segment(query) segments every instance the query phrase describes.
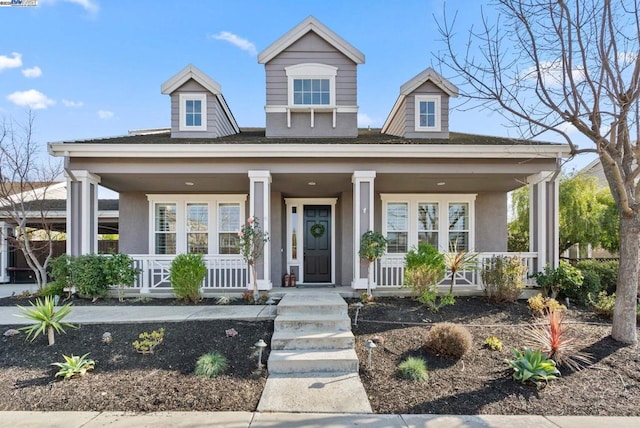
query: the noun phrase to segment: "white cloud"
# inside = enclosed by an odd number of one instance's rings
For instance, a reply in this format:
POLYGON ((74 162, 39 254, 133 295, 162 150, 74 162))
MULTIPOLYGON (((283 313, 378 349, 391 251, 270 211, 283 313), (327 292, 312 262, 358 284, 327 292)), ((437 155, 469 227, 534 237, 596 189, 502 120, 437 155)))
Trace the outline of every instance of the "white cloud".
POLYGON ((255 56, 257 55, 257 50, 254 44, 248 40, 240 37, 230 32, 223 31, 218 34, 209 36, 211 38, 217 40, 221 40, 226 41, 243 50, 249 53, 250 55, 255 56))
MULTIPOLYGON (((539 66, 540 72, 543 83, 548 87, 559 86, 563 86, 563 79, 566 75, 560 60, 556 60, 554 61, 540 61, 539 66)), ((537 80, 537 70, 535 66, 532 66, 524 71, 521 75, 524 80, 537 80)), ((584 68, 576 68, 571 71, 571 75, 575 82, 579 82, 584 80, 584 68)))
POLYGON ((28 78, 36 78, 41 76, 42 74, 42 70, 37 66, 33 66, 35 67, 23 69, 22 72, 23 75, 28 78))
POLYGON ((103 120, 107 120, 112 118, 114 117, 114 113, 112 111, 104 110, 99 110, 97 113, 99 118, 103 120))
POLYGON ((40 4, 51 4, 51 5, 55 4, 59 1, 70 3, 80 6, 88 12, 92 14, 96 14, 98 12, 99 8, 97 1, 93 0, 40 0, 40 4))
POLYGON ((11 53, 11 57, 3 55, 0 55, 0 73, 5 69, 12 68, 17 68, 22 66, 22 54, 15 52, 11 53))
POLYGON ((575 126, 568 122, 564 122, 554 127, 557 129, 567 134, 573 134, 578 133, 577 127, 576 129, 575 126))
POLYGON ((36 110, 40 109, 44 109, 55 104, 55 101, 49 98, 42 93, 34 89, 24 91, 17 91, 7 96, 8 100, 19 106, 26 107, 36 110))
POLYGON ((357 116, 357 121, 358 127, 370 127, 374 126, 377 121, 369 116, 365 113, 358 113, 357 116))
POLYGON ((64 99, 62 99, 62 102, 64 106, 72 108, 79 108, 83 106, 83 102, 81 101, 75 101, 64 99))
POLYGON ((635 62, 636 61, 638 57, 638 53, 636 52, 621 52, 623 53, 618 53, 618 61, 619 61, 626 64, 635 62))

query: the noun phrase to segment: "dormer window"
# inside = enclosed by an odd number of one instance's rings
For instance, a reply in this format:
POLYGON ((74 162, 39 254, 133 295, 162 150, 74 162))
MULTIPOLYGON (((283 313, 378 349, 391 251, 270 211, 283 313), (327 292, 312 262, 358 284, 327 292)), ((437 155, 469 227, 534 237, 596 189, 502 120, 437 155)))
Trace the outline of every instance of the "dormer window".
POLYGON ((207 131, 207 122, 206 113, 207 109, 206 102, 207 101, 206 94, 194 93, 181 93, 179 98, 180 102, 180 131, 207 131))
POLYGON ((440 96, 434 95, 415 95, 415 131, 426 131, 439 132, 441 128, 440 119, 440 96))
POLYGON ((300 64, 287 67, 285 69, 288 81, 289 106, 335 106, 335 80, 338 68, 329 65, 312 63, 307 64, 300 64))

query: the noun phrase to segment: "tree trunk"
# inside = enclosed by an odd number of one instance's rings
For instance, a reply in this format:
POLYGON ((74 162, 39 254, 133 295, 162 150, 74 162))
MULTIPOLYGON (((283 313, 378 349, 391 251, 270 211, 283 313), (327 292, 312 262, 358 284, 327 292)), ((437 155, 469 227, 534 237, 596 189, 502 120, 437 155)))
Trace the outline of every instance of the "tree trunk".
POLYGON ((371 286, 373 281, 373 262, 369 260, 368 265, 368 275, 367 277, 368 281, 367 288, 367 292, 368 298, 372 296, 371 286))
POLYGON ((618 278, 616 290, 616 299, 613 318, 612 337, 618 341, 629 344, 637 344, 636 313, 637 307, 638 275, 640 255, 640 216, 635 212, 633 217, 622 215, 620 219, 620 259, 618 278))
POLYGON ((254 303, 257 303, 259 299, 258 295, 257 274, 257 270, 255 264, 255 262, 254 262, 250 264, 253 278, 253 291, 254 303))
POLYGON ((49 346, 51 346, 55 344, 54 328, 51 326, 50 325, 47 329, 48 341, 49 346))

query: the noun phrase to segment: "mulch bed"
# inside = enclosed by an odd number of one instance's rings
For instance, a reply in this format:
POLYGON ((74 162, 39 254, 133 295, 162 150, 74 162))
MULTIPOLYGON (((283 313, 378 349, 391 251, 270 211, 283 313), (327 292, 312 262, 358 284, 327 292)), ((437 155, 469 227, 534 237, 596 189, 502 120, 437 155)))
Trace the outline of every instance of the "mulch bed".
MULTIPOLYGON (((503 361, 512 357, 511 350, 515 347, 522 349, 526 340, 524 326, 532 319, 525 302, 495 305, 479 298, 458 298, 454 306, 446 307, 436 314, 431 313, 412 299, 378 299, 360 310, 358 326, 354 328, 357 352, 360 360, 360 373, 375 413, 496 414, 511 414, 640 416, 640 358, 637 347, 626 347, 609 338, 611 328, 608 322, 583 309, 569 309, 565 322, 580 322, 569 326, 584 345, 584 350, 592 355, 592 364, 577 373, 561 366, 562 376, 538 391, 535 386, 516 383, 511 377, 512 371, 503 361), (474 338, 473 349, 460 360, 449 359, 430 354, 423 347, 424 337, 433 322, 449 321, 466 325, 474 338), (423 357, 429 370, 429 381, 418 383, 400 378, 397 373, 397 365, 410 356, 423 357), (377 335, 384 338, 384 346, 373 351, 373 368, 368 368, 365 341, 377 335), (482 346, 488 336, 497 336, 504 343, 503 351, 492 351, 482 346)), ((349 313, 353 316, 354 310, 352 306, 349 313)))
MULTIPOLYGON (((257 354, 253 346, 261 337, 269 344, 274 322, 226 321, 217 320, 168 323, 101 325, 83 325, 77 329, 67 329, 67 334, 56 335, 56 344, 48 347, 46 337, 40 336, 33 342, 26 341, 24 333, 11 337, 0 336, 0 410, 79 411, 167 411, 171 410, 234 411, 255 411, 267 377, 257 374, 257 354), (86 377, 67 380, 53 380, 57 369, 49 364, 63 361, 62 355, 82 355, 88 352, 97 365, 86 377), (213 379, 192 376, 196 361, 204 353, 218 351, 227 357, 229 366, 225 374, 213 379), (165 327, 164 341, 153 355, 138 354, 131 345, 140 332, 148 332, 165 327), (111 332, 113 340, 110 344, 103 344, 101 338, 106 331, 111 332), (235 328, 239 335, 226 338, 225 330, 235 328)), ((5 332, 9 327, 1 326, 0 331, 5 332)), ((269 357, 265 352, 263 362, 269 357)))
MULTIPOLYGON (((525 303, 493 304, 479 298, 460 297, 454 306, 446 307, 435 315, 410 298, 378 298, 374 303, 365 305, 360 312, 358 325, 353 327, 360 364, 360 374, 375 412, 381 413, 593 415, 640 416, 640 358, 637 347, 625 347, 610 338, 610 323, 585 309, 569 308, 566 319, 593 359, 592 365, 577 373, 561 367, 562 376, 538 391, 535 386, 515 383, 504 360, 512 357, 511 348, 525 346, 524 325, 533 320, 525 303), (428 353, 423 346, 424 338, 432 323, 450 321, 466 325, 474 337, 473 349, 460 360, 447 359, 428 353), (430 379, 422 384, 402 379, 396 373, 396 366, 408 356, 419 356, 427 361, 430 379), (376 335, 382 336, 386 343, 374 351, 372 368, 368 368, 365 341, 376 335), (482 346, 487 336, 498 336, 504 344, 503 351, 492 351, 482 346)), ((266 378, 255 374, 257 358, 253 344, 262 338, 269 344, 274 322, 222 321, 142 324, 85 325, 56 336, 56 344, 48 348, 45 336, 28 343, 24 334, 12 337, 0 336, 0 410, 65 410, 164 411, 175 410, 252 411, 256 409, 266 378), (66 381, 54 380, 55 369, 49 364, 62 360, 62 355, 81 355, 88 352, 96 362, 96 369, 84 378, 66 381), (199 378, 192 375, 198 357, 210 351, 220 351, 227 357, 230 367, 224 375, 213 379, 199 378), (131 345, 140 332, 153 330, 165 327, 165 340, 153 355, 137 354, 131 345), (107 345, 101 342, 102 333, 112 332, 113 342, 107 345), (240 333, 237 337, 227 338, 224 330, 234 328, 240 333)), ((178 304, 172 299, 166 299, 164 304, 178 304)), ((354 316, 355 306, 350 305, 350 317, 354 316)), ((1 326, 3 332, 10 326, 1 326)))
MULTIPOLYGON (((101 298, 94 300, 87 298, 81 298, 74 294, 71 298, 61 299, 61 304, 67 303, 71 303, 76 306, 181 306, 192 305, 192 303, 172 298, 136 297, 126 297, 121 301, 116 297, 101 298)), ((0 307, 14 306, 18 305, 23 306, 30 307, 30 302, 36 303, 37 296, 23 295, 0 298, 0 307)), ((248 302, 241 297, 241 293, 228 293, 229 300, 224 302, 225 305, 242 305, 253 304, 248 302)), ((200 306, 207 306, 220 305, 219 298, 203 298, 196 304, 200 306)))

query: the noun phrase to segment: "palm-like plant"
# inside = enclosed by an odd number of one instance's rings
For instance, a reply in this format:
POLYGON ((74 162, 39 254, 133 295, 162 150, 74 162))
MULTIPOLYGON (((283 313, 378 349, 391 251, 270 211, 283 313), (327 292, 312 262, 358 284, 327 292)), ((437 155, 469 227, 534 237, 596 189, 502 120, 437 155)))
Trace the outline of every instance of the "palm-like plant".
POLYGON ((462 271, 475 270, 478 268, 477 261, 478 254, 469 252, 465 250, 456 251, 454 247, 454 251, 449 253, 445 253, 445 263, 447 268, 451 273, 451 280, 449 294, 452 294, 456 283, 456 274, 462 271))
POLYGON ((28 308, 18 305, 18 308, 24 312, 16 316, 34 321, 34 324, 20 328, 19 330, 23 330, 27 332, 27 339, 35 340, 41 334, 47 333, 49 346, 54 345, 55 341, 55 332, 61 333, 65 333, 64 327, 75 328, 77 327, 62 320, 71 313, 71 305, 67 304, 57 308, 54 303, 54 299, 49 295, 43 299, 37 299, 35 304, 30 302, 32 307, 28 308))
POLYGON ((55 377, 63 377, 64 380, 84 376, 89 370, 93 370, 95 367, 95 361, 88 358, 89 353, 79 356, 70 355, 71 357, 64 355, 63 354, 64 362, 60 362, 52 363, 52 365, 61 368, 55 375, 55 377))

